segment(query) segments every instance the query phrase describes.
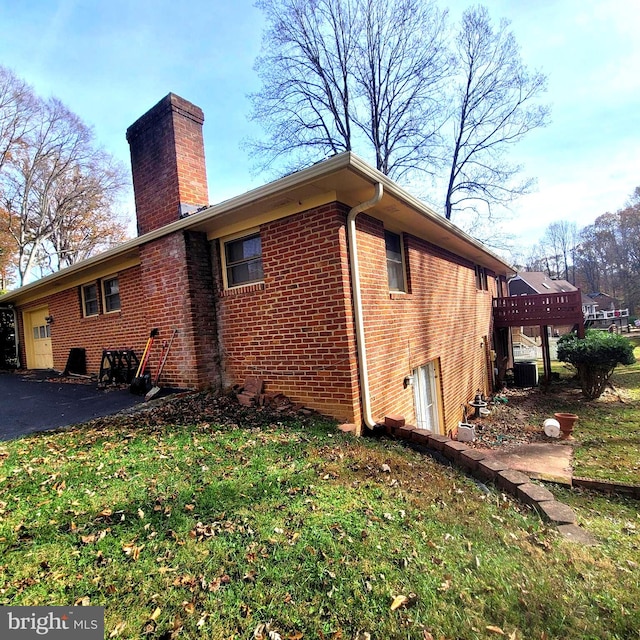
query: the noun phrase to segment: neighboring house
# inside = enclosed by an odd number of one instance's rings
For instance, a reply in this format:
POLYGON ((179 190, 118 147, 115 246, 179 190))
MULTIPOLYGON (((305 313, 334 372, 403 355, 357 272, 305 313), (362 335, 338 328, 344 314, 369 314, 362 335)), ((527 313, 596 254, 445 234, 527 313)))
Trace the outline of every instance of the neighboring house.
POLYGON ((582 301, 582 308, 585 318, 591 315, 595 315, 599 306, 597 302, 591 297, 581 293, 582 301))
MULTIPOLYGON (((509 296, 540 295, 558 293, 574 292, 579 290, 567 280, 551 278, 543 272, 519 272, 508 281, 509 296)), ((549 323, 549 331, 554 335, 567 333, 572 330, 572 325, 554 325, 549 323)), ((541 339, 540 331, 540 327, 536 326, 522 327, 522 334, 532 338, 541 339)))
POLYGON ((560 293, 572 291, 577 291, 577 288, 566 280, 549 278, 544 272, 518 272, 515 276, 508 281, 509 295, 527 295, 553 293, 560 293))
MULTIPOLYGON (((203 114, 196 106, 170 93, 128 129, 139 236, 131 241, 0 297, 0 305, 13 305, 17 316, 20 358, 23 367, 64 369, 71 348, 85 348, 88 372, 98 373, 104 348, 132 348, 141 354, 151 328, 158 327, 162 341, 178 330, 163 376, 163 383, 188 388, 227 388, 255 375, 265 380, 265 390, 284 393, 296 402, 346 422, 371 426, 390 414, 402 414, 408 421, 444 434, 456 430, 463 406, 479 391, 491 393, 495 359, 509 357, 509 329, 493 331, 492 298, 506 295, 510 266, 355 155, 346 152, 220 204, 209 206, 202 134, 203 114)), ((158 363, 159 340, 151 356, 152 374, 158 363)))
MULTIPOLYGON (((588 296, 581 292, 582 308, 585 321, 596 327, 607 327, 612 323, 617 323, 622 327, 629 315, 628 309, 620 309, 619 301, 604 293, 595 293, 588 296)), ((509 294, 513 296, 570 292, 579 290, 566 280, 549 278, 544 272, 519 272, 508 281, 509 294)), ((553 330, 562 333, 571 330, 572 326, 556 326, 553 330)), ((528 329, 529 334, 537 337, 539 333, 537 327, 528 329)))
POLYGON ((589 296, 590 298, 595 301, 600 311, 612 311, 620 309, 621 305, 619 300, 607 294, 600 292, 590 293, 589 296))
POLYGON ((601 292, 591 293, 589 298, 593 300, 596 307, 585 314, 585 320, 593 326, 597 328, 608 328, 614 325, 621 331, 623 327, 628 327, 629 312, 628 308, 622 309, 619 300, 601 292))

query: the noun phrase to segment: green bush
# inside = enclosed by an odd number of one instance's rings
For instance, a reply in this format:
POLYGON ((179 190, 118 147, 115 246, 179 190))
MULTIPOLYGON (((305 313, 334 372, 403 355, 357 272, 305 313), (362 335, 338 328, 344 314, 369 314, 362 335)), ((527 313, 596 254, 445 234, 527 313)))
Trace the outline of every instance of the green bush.
POLYGON ((633 346, 629 340, 618 334, 594 330, 588 330, 584 339, 578 338, 576 334, 569 334, 561 337, 558 342, 558 360, 569 363, 575 367, 580 382, 583 395, 590 400, 598 398, 603 392, 613 372, 618 365, 629 365, 634 363, 633 346))

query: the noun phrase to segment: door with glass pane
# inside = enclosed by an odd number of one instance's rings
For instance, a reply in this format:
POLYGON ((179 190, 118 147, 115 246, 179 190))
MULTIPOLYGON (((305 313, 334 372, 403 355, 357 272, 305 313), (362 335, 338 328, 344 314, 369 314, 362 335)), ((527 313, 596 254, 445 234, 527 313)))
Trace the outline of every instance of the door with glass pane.
POLYGON ((418 428, 431 430, 435 434, 440 433, 440 425, 438 407, 437 372, 435 362, 430 362, 414 370, 413 374, 414 384, 414 395, 416 420, 418 428))
POLYGON ((48 307, 44 307, 30 312, 25 312, 24 316, 25 322, 25 334, 27 362, 28 369, 49 369, 53 368, 53 361, 51 337, 51 328, 47 319, 49 315, 48 307))

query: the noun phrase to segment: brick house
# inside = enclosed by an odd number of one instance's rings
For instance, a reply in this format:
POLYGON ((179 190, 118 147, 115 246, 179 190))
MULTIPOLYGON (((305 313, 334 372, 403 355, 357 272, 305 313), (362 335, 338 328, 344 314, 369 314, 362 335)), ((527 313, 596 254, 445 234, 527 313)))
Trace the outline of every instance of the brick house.
MULTIPOLYGON (((88 371, 98 373, 103 348, 132 348, 141 353, 151 328, 159 327, 161 339, 178 330, 164 373, 162 383, 191 388, 226 388, 252 375, 264 378, 266 390, 282 392, 297 402, 348 423, 371 426, 389 414, 402 414, 408 421, 444 434, 456 430, 463 406, 479 390, 491 393, 496 351, 500 359, 509 353, 508 329, 493 330, 492 298, 505 296, 509 265, 352 153, 343 153, 227 201, 209 207, 202 132, 203 114, 198 107, 170 93, 128 129, 139 237, 1 297, 0 304, 14 306, 17 322, 22 367, 64 369, 71 347, 85 348, 88 371)), ((159 343, 150 360, 156 366, 159 343)))
POLYGON ((530 295, 552 293, 561 293, 571 291, 577 291, 578 289, 566 280, 557 278, 552 278, 543 272, 531 272, 526 271, 518 273, 508 281, 509 294, 513 296, 518 295, 530 295))

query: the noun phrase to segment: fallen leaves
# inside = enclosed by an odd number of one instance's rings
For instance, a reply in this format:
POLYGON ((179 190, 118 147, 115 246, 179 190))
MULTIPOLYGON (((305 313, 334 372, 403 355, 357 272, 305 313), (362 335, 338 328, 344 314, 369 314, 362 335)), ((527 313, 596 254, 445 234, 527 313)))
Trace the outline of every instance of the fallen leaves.
POLYGON ((83 544, 88 545, 93 544, 105 538, 110 529, 106 529, 92 534, 85 535, 81 535, 80 538, 83 544))
POLYGON ((271 623, 259 623, 255 629, 252 636, 253 640, 283 640, 282 636, 276 630, 271 628, 271 623))
POLYGON ((62 480, 62 481, 55 484, 53 486, 54 492, 55 490, 58 495, 60 495, 63 493, 66 488, 66 481, 62 480))
POLYGON ((237 532, 242 533, 248 533, 248 530, 242 525, 240 525, 228 520, 222 521, 215 521, 209 524, 204 524, 199 521, 189 533, 189 537, 194 540, 200 542, 204 540, 224 533, 228 534, 237 532))
POLYGON ((407 596, 403 595, 399 595, 395 596, 392 603, 390 608, 392 611, 396 610, 400 608, 405 608, 413 605, 417 601, 417 597, 415 593, 411 593, 407 596))
MULTIPOLYGON (((487 631, 496 635, 507 636, 506 632, 501 628, 497 626, 493 625, 487 625, 485 628, 487 631)), ((514 631, 508 635, 508 640, 516 640, 517 634, 518 632, 514 631)))
POLYGON ((136 545, 134 541, 129 543, 122 544, 122 549, 124 553, 134 561, 138 560, 141 552, 145 546, 144 544, 140 545, 136 545))
POLYGON ((200 628, 204 625, 209 614, 205 613, 203 613, 196 624, 197 629, 198 628, 200 628))
POLYGON ((191 575, 187 575, 177 576, 172 583, 174 587, 184 588, 193 593, 199 589, 203 591, 214 592, 219 591, 222 586, 229 584, 231 580, 230 576, 226 574, 222 574, 211 580, 207 579, 204 575, 195 576, 191 575))
MULTIPOLYGON (((344 463, 334 463, 340 479, 331 488, 317 481, 316 469, 328 474, 326 461, 318 459, 315 448, 326 436, 304 433, 313 443, 291 447, 290 433, 253 432, 244 456, 238 455, 247 437, 241 429, 200 434, 197 426, 163 432, 155 428, 145 453, 151 464, 138 463, 136 446, 127 453, 117 446, 118 430, 98 445, 96 454, 104 460, 104 471, 93 486, 82 484, 87 468, 74 477, 66 468, 41 490, 38 468, 33 475, 37 479, 14 504, 13 485, 1 497, 0 510, 10 513, 6 528, 7 546, 17 538, 11 528, 21 520, 30 532, 42 529, 54 535, 75 566, 59 587, 74 598, 87 593, 112 606, 127 607, 127 628, 115 610, 106 631, 113 640, 139 636, 145 619, 158 625, 152 636, 156 640, 169 638, 172 621, 178 614, 184 624, 183 637, 229 637, 235 632, 248 639, 258 623, 274 619, 263 638, 278 634, 284 640, 315 637, 321 627, 327 639, 348 616, 353 622, 344 638, 366 638, 395 637, 394 627, 426 640, 443 640, 439 630, 422 633, 427 603, 410 610, 410 590, 431 595, 479 627, 477 637, 508 637, 511 629, 501 617, 486 617, 476 611, 484 595, 462 597, 456 594, 470 580, 469 569, 492 568, 491 545, 473 547, 466 541, 471 535, 452 524, 461 489, 441 490, 431 461, 414 461, 415 469, 390 447, 337 446, 327 449, 333 460, 345 451, 344 463), (69 482, 62 498, 57 497, 51 487, 65 477, 69 482), (132 480, 128 484, 112 478, 117 468, 124 467, 132 480), (441 495, 449 506, 443 512, 432 497, 441 495), (354 473, 362 485, 357 492, 349 489, 354 473), (388 486, 397 474, 402 491, 388 486), (280 443, 271 450, 262 444, 267 440, 280 443), (379 615, 381 633, 370 620, 379 615), (56 526, 40 526, 53 518, 59 520, 56 526), (101 580, 93 588, 89 581, 94 575, 101 580), (85 573, 82 583, 76 576, 79 569, 85 573), (241 598, 253 608, 240 607, 241 598), (485 629, 489 623, 501 632, 485 629), (52 504, 39 506, 47 498, 52 504), (388 579, 376 577, 384 571, 388 579)), ((469 503, 459 517, 465 523, 478 517, 480 533, 488 526, 513 537, 511 512, 492 522, 490 508, 469 503)), ((20 542, 35 576, 51 582, 61 563, 54 555, 46 557, 51 566, 37 569, 45 554, 37 547, 20 542)), ((517 529, 519 545, 525 548, 527 529, 517 529)), ((623 557, 617 562, 637 574, 637 568, 623 557)), ((41 587, 25 592, 24 601, 44 591, 41 587)), ((625 515, 616 522, 618 528, 634 517, 625 515)), ((1 587, 19 592, 8 580, 1 587)), ((473 486, 463 485, 465 493, 473 495, 473 486)), ((501 586, 488 580, 495 592, 501 586)), ((442 472, 448 483, 454 476, 442 472)), ((8 590, 4 598, 16 597, 8 590)))
POLYGON ((208 591, 217 592, 221 587, 230 583, 232 578, 225 574, 209 582, 207 587, 208 591))
POLYGON ((408 598, 403 595, 399 595, 394 598, 390 608, 393 611, 399 608, 408 602, 408 598))
POLYGON ((445 578, 445 580, 439 585, 438 590, 440 592, 444 592, 448 591, 451 587, 452 586, 452 582, 451 578, 445 578))
POLYGON ((183 602, 183 607, 185 612, 189 615, 193 615, 195 612, 196 607, 194 602, 183 602))

